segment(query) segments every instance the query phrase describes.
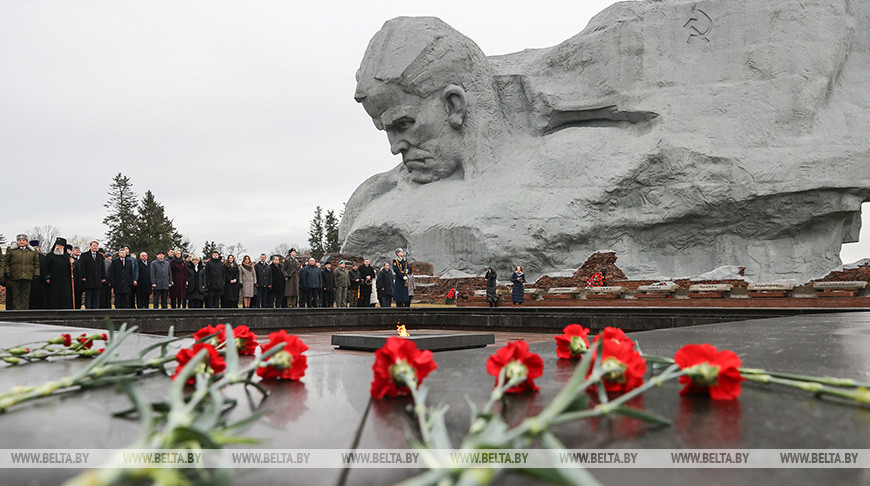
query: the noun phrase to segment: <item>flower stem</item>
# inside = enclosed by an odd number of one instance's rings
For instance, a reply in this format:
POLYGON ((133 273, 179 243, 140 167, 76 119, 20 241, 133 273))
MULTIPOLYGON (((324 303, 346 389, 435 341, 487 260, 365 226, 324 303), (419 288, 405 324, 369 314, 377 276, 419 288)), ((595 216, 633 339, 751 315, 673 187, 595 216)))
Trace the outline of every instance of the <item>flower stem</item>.
POLYGON ((870 391, 866 388, 860 387, 850 390, 839 387, 826 385, 816 382, 793 380, 776 377, 769 374, 747 374, 743 376, 749 381, 767 384, 772 383, 799 389, 813 394, 817 396, 829 395, 855 402, 864 405, 870 405, 870 391))

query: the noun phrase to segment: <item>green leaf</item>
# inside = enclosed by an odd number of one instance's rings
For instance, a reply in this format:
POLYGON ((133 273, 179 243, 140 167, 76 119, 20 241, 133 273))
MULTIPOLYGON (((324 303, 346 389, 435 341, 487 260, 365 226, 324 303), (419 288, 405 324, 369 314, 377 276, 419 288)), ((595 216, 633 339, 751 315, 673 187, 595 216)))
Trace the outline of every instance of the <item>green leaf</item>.
POLYGON ((138 413, 140 424, 142 425, 143 435, 147 436, 152 431, 154 424, 152 409, 152 405, 146 400, 137 386, 130 382, 126 382, 122 385, 125 392, 133 403, 138 413))
POLYGON ((461 448, 466 449, 491 448, 498 448, 503 447, 507 440, 506 434, 509 429, 500 415, 493 415, 487 419, 485 424, 481 431, 477 434, 469 434, 464 440, 461 448))
POLYGON ((235 374, 239 368, 239 358, 232 326, 228 322, 225 326, 225 336, 226 338, 224 351, 225 351, 226 368, 224 372, 225 375, 230 374, 235 374))
POLYGON ((672 425, 672 421, 662 416, 646 411, 623 405, 620 405, 612 410, 612 411, 621 415, 638 419, 654 424, 667 425, 672 425))
POLYGON ((542 473, 548 475, 555 475, 558 477, 547 481, 557 484, 563 484, 556 481, 567 481, 567 485, 600 485, 597 479, 585 468, 581 466, 575 467, 566 467, 557 461, 559 452, 565 452, 565 448, 561 441, 549 430, 540 435, 541 444, 547 449, 551 462, 555 466, 551 469, 531 469, 525 470, 526 474, 542 473))
POLYGON ((232 432, 241 429, 258 420, 269 412, 269 410, 258 410, 247 417, 243 419, 228 425, 221 430, 221 432, 226 433, 232 432))
POLYGON ((586 410, 589 408, 589 396, 585 394, 578 394, 568 405, 563 412, 568 412, 586 410))
POLYGON ((186 442, 193 442, 199 444, 201 448, 210 449, 220 449, 219 445, 215 443, 208 433, 202 431, 192 427, 178 426, 171 430, 169 434, 170 441, 168 445, 172 448, 176 448, 178 444, 186 442))
POLYGON ((144 358, 148 353, 157 348, 161 348, 161 356, 166 356, 166 347, 170 344, 187 338, 179 337, 169 337, 171 338, 164 339, 156 343, 150 345, 142 349, 138 354, 139 358, 144 358))
POLYGON ((211 430, 215 428, 219 420, 222 413, 223 398, 218 387, 211 386, 207 388, 208 394, 208 399, 204 403, 204 409, 197 415, 192 424, 192 427, 203 430, 211 430))
POLYGON ((193 376, 197 367, 208 357, 208 353, 205 349, 201 349, 187 364, 175 378, 170 391, 170 401, 173 407, 181 406, 185 403, 184 394, 184 388, 188 379, 193 376))
POLYGON ((449 407, 444 405, 430 410, 429 419, 431 431, 432 447, 436 449, 451 449, 452 445, 450 440, 445 421, 445 417, 449 407))

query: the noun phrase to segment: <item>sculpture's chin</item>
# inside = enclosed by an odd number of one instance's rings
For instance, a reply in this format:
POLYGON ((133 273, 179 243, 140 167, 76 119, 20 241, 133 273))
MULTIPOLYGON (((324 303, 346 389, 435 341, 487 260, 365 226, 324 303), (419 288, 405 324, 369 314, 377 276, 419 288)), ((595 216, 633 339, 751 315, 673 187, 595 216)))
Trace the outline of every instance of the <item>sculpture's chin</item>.
POLYGON ((414 170, 408 170, 408 179, 415 183, 422 184, 426 184, 442 180, 459 180, 464 179, 464 172, 461 167, 450 172, 434 170, 422 170, 418 169, 414 170))
POLYGON ((436 174, 429 173, 411 172, 409 176, 411 181, 416 183, 423 184, 434 182, 441 178, 435 175, 436 174))

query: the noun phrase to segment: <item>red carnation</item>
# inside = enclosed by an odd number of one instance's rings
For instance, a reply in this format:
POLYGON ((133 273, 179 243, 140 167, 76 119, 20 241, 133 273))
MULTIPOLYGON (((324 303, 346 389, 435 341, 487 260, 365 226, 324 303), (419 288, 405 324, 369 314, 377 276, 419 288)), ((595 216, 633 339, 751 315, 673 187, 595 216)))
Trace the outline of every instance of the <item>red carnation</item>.
POLYGON ((106 341, 108 341, 108 335, 106 333, 102 333, 101 336, 101 340, 106 341))
POLYGON ((64 346, 69 347, 72 343, 72 339, 70 334, 62 334, 61 336, 63 340, 62 343, 64 346))
POLYGON ((288 335, 285 330, 269 334, 269 342, 261 346, 263 353, 280 344, 285 343, 283 349, 272 356, 257 368, 257 374, 265 380, 274 380, 283 379, 298 380, 303 377, 307 368, 307 358, 302 353, 309 349, 307 345, 295 335, 288 335))
POLYGON ((687 344, 678 350, 674 356, 674 360, 686 374, 678 379, 684 386, 680 393, 684 394, 695 393, 708 394, 714 400, 734 400, 741 394, 741 383, 744 379, 737 369, 741 366, 741 360, 737 354, 728 350, 719 351, 716 347, 709 344, 687 344))
POLYGON ((248 326, 240 325, 233 328, 233 333, 235 337, 236 347, 240 355, 253 355, 258 347, 257 336, 252 332, 248 326))
MULTIPOLYGON (((608 327, 595 338, 594 342, 601 341, 602 360, 601 361, 602 381, 607 392, 621 393, 629 391, 643 384, 643 377, 646 371, 645 360, 635 348, 635 344, 631 339, 627 338, 621 329, 608 327)), ((593 359, 597 358, 593 354, 593 359)))
MULTIPOLYGON (((173 381, 179 375, 186 364, 202 349, 206 349, 208 354, 207 358, 202 364, 203 370, 206 374, 214 374, 222 372, 225 368, 226 364, 224 360, 217 351, 211 344, 203 343, 195 343, 192 349, 188 348, 182 349, 177 353, 176 358, 178 365, 172 377, 173 381)), ((187 384, 195 384, 195 374, 188 379, 187 384)))
POLYGON ((589 348, 590 344, 587 337, 590 330, 583 327, 577 324, 572 324, 564 328, 562 335, 554 336, 557 343, 557 357, 560 359, 579 359, 589 348))
MULTIPOLYGON (((235 337, 236 347, 240 355, 253 355, 258 345, 257 340, 257 336, 252 332, 248 326, 241 325, 233 328, 233 333, 235 337)), ((217 348, 223 348, 226 338, 225 324, 219 324, 214 327, 210 325, 202 328, 194 333, 193 337, 196 341, 216 333, 218 335, 206 342, 213 345, 217 348)))
POLYGON ((217 336, 213 337, 206 342, 215 346, 225 341, 225 337, 224 324, 218 324, 217 327, 210 325, 204 327, 194 333, 192 338, 196 341, 199 341, 204 338, 211 335, 218 334, 217 336))
POLYGON ((516 377, 525 377, 521 383, 506 390, 506 393, 518 393, 526 391, 536 391, 540 388, 535 385, 533 380, 543 375, 543 361, 539 355, 530 352, 528 342, 520 340, 510 342, 488 358, 486 366, 488 374, 496 376, 496 386, 498 382, 498 377, 502 369, 506 367, 505 383, 516 377))
POLYGON ((85 348, 90 349, 93 345, 93 341, 85 334, 81 334, 80 336, 75 339, 85 348))
POLYGON ((432 352, 428 350, 420 351, 412 340, 402 338, 395 336, 390 336, 383 347, 375 352, 375 362, 373 366, 374 376, 371 386, 371 395, 376 398, 382 398, 387 395, 392 397, 408 394, 407 380, 415 380, 419 385, 428 374, 437 368, 437 364, 433 360, 432 352))

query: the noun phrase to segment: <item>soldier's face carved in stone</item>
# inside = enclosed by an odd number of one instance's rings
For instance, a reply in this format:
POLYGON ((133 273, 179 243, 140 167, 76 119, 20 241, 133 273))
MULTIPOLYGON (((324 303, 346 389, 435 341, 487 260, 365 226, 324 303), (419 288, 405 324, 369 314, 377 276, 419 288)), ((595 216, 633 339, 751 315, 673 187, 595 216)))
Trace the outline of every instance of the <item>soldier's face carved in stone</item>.
POLYGON ((360 101, 379 129, 386 131, 392 154, 401 154, 404 166, 413 182, 424 184, 454 176, 459 178, 463 177, 464 147, 463 125, 466 107, 465 93, 460 86, 451 85, 424 98, 405 92, 393 84, 384 83, 378 90, 360 101))

